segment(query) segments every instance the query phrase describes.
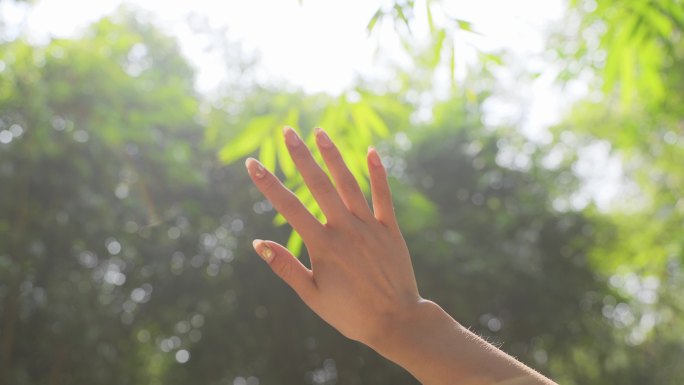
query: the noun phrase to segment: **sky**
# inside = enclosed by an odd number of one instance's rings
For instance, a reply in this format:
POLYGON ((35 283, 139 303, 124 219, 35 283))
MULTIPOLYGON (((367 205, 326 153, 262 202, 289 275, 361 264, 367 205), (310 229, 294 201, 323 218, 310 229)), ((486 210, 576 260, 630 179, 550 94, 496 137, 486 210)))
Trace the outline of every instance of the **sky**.
MULTIPOLYGON (((209 92, 226 76, 225 67, 218 56, 205 50, 206 42, 188 27, 188 18, 217 30, 225 29, 226 39, 240 43, 246 51, 254 53, 259 58, 257 77, 260 81, 291 85, 309 92, 324 92, 336 94, 347 91, 358 75, 379 79, 388 76, 387 68, 376 53, 379 44, 383 58, 401 60, 401 49, 391 30, 382 30, 378 36, 369 37, 365 26, 379 6, 390 4, 392 0, 303 0, 303 5, 297 0, 204 0, 182 1, 156 0, 38 0, 29 12, 18 11, 4 2, 0 2, 0 13, 7 24, 22 27, 34 41, 45 41, 51 37, 66 37, 75 36, 97 19, 115 12, 122 4, 149 12, 157 25, 178 38, 183 52, 197 70, 196 85, 200 92, 209 92)), ((449 14, 472 23, 479 35, 465 42, 485 51, 507 50, 512 60, 541 74, 534 82, 519 80, 514 72, 500 71, 499 81, 502 91, 485 105, 486 123, 494 125, 514 123, 533 141, 545 142, 547 128, 560 120, 574 100, 587 95, 587 85, 580 81, 573 82, 562 91, 554 81, 557 69, 542 59, 549 28, 561 22, 565 7, 564 0, 481 0, 475 1, 443 0, 449 14)), ((607 202, 617 193, 606 186, 605 180, 616 180, 619 171, 614 163, 605 169, 609 175, 587 172, 587 178, 597 180, 600 185, 591 195, 607 202)), ((601 162, 610 163, 607 152, 591 152, 601 162)), ((415 30, 418 36, 428 27, 417 23, 415 30)), ((419 9, 424 9, 424 0, 417 0, 419 9)))
MULTIPOLYGON (((390 1, 360 0, 304 0, 302 5, 296 0, 253 0, 247 1, 225 0, 195 0, 191 1, 145 0, 132 1, 116 0, 38 0, 25 22, 35 39, 50 36, 73 36, 98 18, 114 12, 122 4, 149 11, 154 15, 155 20, 180 39, 185 52, 195 57, 199 56, 192 46, 198 46, 196 39, 182 27, 189 15, 206 19, 213 28, 219 29, 225 27, 229 38, 240 41, 249 49, 257 51, 269 77, 298 85, 311 92, 322 91, 336 93, 348 87, 358 73, 365 74, 377 73, 378 61, 374 59, 376 40, 369 38, 365 26, 378 7, 390 1)), ((506 48, 520 55, 539 54, 543 48, 547 26, 562 17, 564 5, 562 0, 521 0, 513 2, 504 0, 452 1, 444 1, 452 15, 472 22, 483 37, 474 43, 483 49, 506 48)), ((200 89, 209 89, 215 68, 203 58, 197 65, 202 73, 198 81, 200 89)), ((382 41, 385 54, 393 55, 389 38, 382 41)))
MULTIPOLYGON (((259 60, 258 80, 300 87, 308 92, 323 92, 338 94, 345 91, 359 75, 372 79, 382 79, 389 75, 382 61, 401 61, 401 49, 392 31, 386 28, 377 36, 370 37, 365 27, 378 7, 393 3, 389 0, 303 0, 303 5, 297 0, 196 0, 190 1, 146 0, 131 1, 119 0, 39 0, 28 14, 2 12, 5 19, 23 25, 33 39, 40 41, 53 37, 75 36, 92 22, 116 11, 122 4, 151 12, 154 21, 179 39, 182 50, 197 69, 196 86, 202 92, 209 92, 226 76, 225 67, 219 57, 204 50, 206 41, 188 29, 188 16, 218 30, 225 28, 227 38, 231 41, 239 41, 246 51, 255 53, 259 60), (382 55, 375 55, 379 44, 382 55)), ((545 66, 541 58, 549 26, 556 24, 562 17, 565 6, 564 0, 484 0, 472 1, 444 0, 445 8, 451 15, 471 22, 480 35, 461 44, 471 44, 484 51, 507 50, 511 56, 530 68, 535 67, 542 75, 534 83, 517 81, 515 74, 501 71, 500 84, 511 92, 501 93, 486 106, 488 123, 497 124, 513 121, 534 139, 541 139, 545 128, 559 120, 569 95, 554 89, 554 69, 545 66)), ((583 96, 581 84, 569 97, 583 96)), ((428 27, 417 23, 416 34, 428 27)), ((424 9, 424 0, 417 0, 419 10, 424 9)))

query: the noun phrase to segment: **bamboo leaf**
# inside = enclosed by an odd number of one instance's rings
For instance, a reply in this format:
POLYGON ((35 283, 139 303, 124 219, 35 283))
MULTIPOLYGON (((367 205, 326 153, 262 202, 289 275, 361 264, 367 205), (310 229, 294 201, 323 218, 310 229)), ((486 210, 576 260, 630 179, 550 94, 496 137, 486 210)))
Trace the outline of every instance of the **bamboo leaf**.
POLYGON ((219 159, 224 163, 229 164, 251 153, 257 149, 261 143, 263 138, 272 127, 274 120, 274 116, 262 116, 253 119, 248 125, 245 130, 234 139, 220 149, 219 154, 219 159))
POLYGON ((464 30, 470 32, 474 32, 472 23, 461 19, 456 19, 457 24, 459 28, 459 29, 464 30))
POLYGON ((367 110, 364 103, 357 103, 352 105, 350 111, 351 116, 354 123, 354 134, 349 137, 350 142, 356 144, 355 148, 362 149, 371 144, 372 140, 372 129, 370 126, 367 114, 367 110))
POLYGON ((432 57, 430 61, 430 67, 434 69, 438 65, 440 61, 444 43, 446 36, 446 29, 440 29, 437 33, 437 35, 435 39, 435 43, 433 47, 432 57))
POLYGON ((396 16, 406 25, 407 29, 411 32, 411 29, 409 20, 404 11, 403 7, 399 4, 395 4, 394 8, 396 16))
POLYGON ((274 225, 279 226, 281 226, 287 223, 288 223, 284 216, 282 214, 278 213, 274 218, 273 221, 274 225))
POLYGON ((427 17, 430 33, 433 34, 435 33, 435 26, 432 13, 430 1, 426 1, 426 7, 427 17))
POLYGON ((273 171, 275 171, 276 163, 276 156, 275 143, 276 137, 273 133, 271 135, 264 137, 262 144, 260 148, 259 159, 266 169, 273 171))
MULTIPOLYGON (((278 164, 286 179, 290 179, 296 175, 296 168, 290 157, 286 146, 281 134, 279 134, 274 146, 277 157, 278 164)), ((285 122, 292 125, 297 126, 299 122, 299 110, 292 108, 294 109, 289 110, 285 118, 285 122)))
POLYGON ((366 102, 362 103, 358 103, 357 108, 362 111, 364 119, 368 122, 368 126, 374 133, 380 137, 384 138, 390 136, 390 130, 384 121, 374 109, 366 102))
POLYGON ((278 161, 278 164, 284 175, 286 179, 293 178, 296 174, 296 169, 294 164, 291 159, 284 140, 283 141, 281 136, 276 142, 276 149, 278 161))
POLYGON ((377 23, 384 15, 383 9, 379 8, 371 18, 368 23, 366 28, 368 32, 368 33, 372 32, 375 27, 377 23))
POLYGON ((303 243, 303 241, 299 235, 298 233, 297 233, 293 230, 291 233, 286 246, 289 251, 296 257, 300 257, 301 252, 303 243))
POLYGON ((455 71, 456 67, 455 62, 456 64, 456 56, 455 45, 452 40, 452 42, 450 42, 450 58, 449 65, 451 77, 451 82, 453 87, 456 83, 456 73, 455 71))

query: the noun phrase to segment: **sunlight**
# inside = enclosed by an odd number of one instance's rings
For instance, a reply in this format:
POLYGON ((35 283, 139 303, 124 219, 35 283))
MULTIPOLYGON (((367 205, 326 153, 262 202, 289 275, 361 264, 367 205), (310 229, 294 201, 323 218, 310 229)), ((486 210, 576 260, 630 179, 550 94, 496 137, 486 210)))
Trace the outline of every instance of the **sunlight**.
MULTIPOLYGON (((383 2, 358 0, 341 1, 325 0, 308 0, 303 7, 296 0, 216 1, 171 2, 160 0, 123 1, 119 0, 96 0, 85 2, 78 0, 40 0, 26 20, 33 38, 44 39, 49 36, 72 36, 95 20, 113 12, 122 4, 149 11, 157 22, 179 38, 184 52, 199 69, 197 84, 200 91, 211 90, 225 74, 222 65, 202 50, 203 43, 183 26, 190 16, 204 20, 213 28, 219 30, 225 27, 227 37, 232 41, 240 41, 247 50, 257 52, 261 66, 260 79, 299 86, 308 92, 338 93, 348 88, 358 75, 384 78, 385 74, 374 55, 379 40, 368 37, 366 26, 372 15, 383 2)), ((447 1, 445 7, 453 16, 470 21, 482 36, 465 42, 484 50, 509 49, 513 54, 526 57, 541 52, 544 44, 544 33, 549 23, 560 17, 563 6, 562 0, 509 2, 500 0, 475 2, 447 1)), ((391 31, 387 31, 379 39, 383 54, 391 60, 399 60, 401 48, 391 35, 391 31)), ((417 31, 425 30, 425 26, 417 25, 417 31)))

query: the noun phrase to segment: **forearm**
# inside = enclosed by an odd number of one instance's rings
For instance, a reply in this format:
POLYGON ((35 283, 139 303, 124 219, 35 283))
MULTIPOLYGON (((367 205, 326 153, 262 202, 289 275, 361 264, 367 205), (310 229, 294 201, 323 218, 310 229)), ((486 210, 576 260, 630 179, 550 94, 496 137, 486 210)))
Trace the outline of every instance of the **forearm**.
POLYGON ((376 150, 370 148, 367 157, 373 207, 371 211, 364 196, 338 150, 324 131, 316 130, 316 143, 337 185, 337 190, 317 163, 302 140, 292 128, 285 127, 285 142, 295 164, 327 219, 325 224, 320 223, 277 178, 255 159, 248 159, 246 165, 253 181, 275 207, 302 237, 310 257, 311 269, 307 268, 283 246, 271 241, 254 240, 254 248, 279 276, 292 287, 316 313, 347 337, 360 341, 406 369, 426 385, 463 385, 512 384, 547 385, 554 384, 464 328, 433 302, 420 300, 408 249, 403 239, 395 216, 386 171, 376 150))
POLYGON ((524 365, 502 351, 491 345, 459 324, 440 307, 431 301, 422 301, 414 310, 398 316, 395 322, 388 323, 387 330, 372 343, 371 347, 382 355, 406 369, 425 385, 460 384, 469 385, 504 384, 508 385, 537 384, 549 385, 554 383, 524 365))

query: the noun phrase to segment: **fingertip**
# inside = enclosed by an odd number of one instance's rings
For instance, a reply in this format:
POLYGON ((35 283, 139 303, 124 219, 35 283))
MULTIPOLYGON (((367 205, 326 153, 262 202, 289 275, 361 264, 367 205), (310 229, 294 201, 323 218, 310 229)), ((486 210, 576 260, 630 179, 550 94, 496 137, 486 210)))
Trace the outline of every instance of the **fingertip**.
POLYGON ((255 161, 255 159, 251 157, 249 157, 245 159, 245 166, 248 171, 250 170, 250 167, 251 163, 255 161))
POLYGON ((389 227, 397 227, 389 184, 387 178, 387 172, 377 151, 374 147, 369 147, 368 154, 368 164, 370 176, 372 201, 373 205, 373 211, 376 219, 382 223, 389 227))
POLYGON ((264 241, 256 238, 253 242, 255 248, 261 257, 268 262, 268 264, 272 271, 295 290, 302 299, 306 302, 311 300, 313 291, 315 287, 312 276, 312 272, 307 268, 285 247, 273 241, 264 241))
POLYGON ((263 242, 263 240, 259 239, 254 239, 252 243, 254 249, 257 250, 258 250, 258 247, 261 242, 263 242))
POLYGON ((287 144, 292 147, 297 147, 302 141, 298 134, 296 132, 292 127, 288 126, 284 126, 283 129, 283 133, 285 140, 286 144, 287 144))
POLYGON ((268 244, 268 243, 260 239, 254 239, 252 243, 253 247, 257 253, 261 258, 267 262, 271 261, 275 255, 274 251, 268 244))
POLYGON ((372 166, 377 167, 383 167, 383 164, 381 159, 376 149, 372 146, 371 145, 368 149, 368 154, 367 154, 369 162, 372 166))
POLYGON ((334 145, 332 141, 326 132, 322 128, 318 127, 314 131, 317 142, 317 144, 321 147, 326 148, 330 148, 334 145))
POLYGON ((245 164, 249 174, 259 179, 263 178, 266 174, 265 167, 257 160, 251 157, 246 159, 245 164))

